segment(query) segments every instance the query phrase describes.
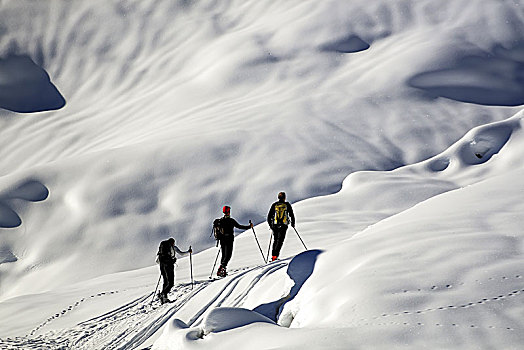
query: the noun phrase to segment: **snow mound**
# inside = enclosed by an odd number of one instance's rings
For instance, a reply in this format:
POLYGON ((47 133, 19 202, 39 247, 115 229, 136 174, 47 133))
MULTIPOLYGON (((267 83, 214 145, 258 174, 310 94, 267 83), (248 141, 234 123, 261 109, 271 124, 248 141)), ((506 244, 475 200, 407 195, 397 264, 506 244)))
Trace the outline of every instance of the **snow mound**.
POLYGON ((177 318, 173 318, 164 329, 161 337, 157 340, 152 348, 154 350, 160 350, 176 348, 184 348, 191 345, 195 340, 201 339, 202 335, 202 331, 198 327, 190 328, 186 323, 181 320, 177 318))
POLYGON ((37 112, 61 109, 65 104, 65 100, 53 83, 52 83, 48 74, 44 69, 35 64, 29 56, 22 56, 14 55, 0 60, 0 107, 11 111, 23 113, 37 112))
POLYGON ((417 170, 439 173, 445 173, 450 180, 458 181, 465 174, 477 174, 468 178, 468 184, 473 183, 488 177, 486 172, 490 172, 492 175, 501 174, 510 167, 522 164, 518 160, 521 154, 519 144, 523 143, 520 134, 522 127, 522 119, 524 115, 524 110, 509 119, 480 126, 472 129, 463 137, 445 151, 421 163, 406 167, 404 171, 417 170), (483 163, 487 166, 477 167, 483 163), (509 149, 503 153, 503 149, 509 149), (518 133, 517 137, 512 136, 518 133))
POLYGON ((316 259, 321 254, 320 250, 313 249, 301 253, 297 255, 290 261, 286 272, 289 279, 287 285, 289 285, 289 291, 284 296, 273 302, 265 303, 254 308, 255 311, 278 323, 279 325, 287 327, 291 322, 293 317, 294 311, 283 311, 288 303, 293 300, 309 277, 310 277, 314 270, 316 259))
POLYGON ((203 320, 203 324, 199 327, 189 327, 186 323, 179 319, 173 318, 169 324, 165 327, 161 337, 155 343, 152 349, 155 350, 179 348, 188 348, 200 345, 204 347, 207 343, 207 336, 212 337, 213 334, 234 330, 250 325, 258 324, 265 324, 276 325, 273 321, 253 311, 244 308, 228 307, 219 307, 210 311, 203 320), (197 343, 203 342, 202 345, 197 343))
POLYGON ((260 322, 265 323, 275 324, 275 322, 268 318, 256 312, 244 308, 220 307, 212 310, 204 319, 202 330, 204 335, 211 333, 218 333, 260 322))
MULTIPOLYGON (((503 122, 492 123, 473 129, 448 149, 433 159, 389 172, 361 173, 349 176, 341 193, 304 202, 312 221, 320 221, 325 215, 322 204, 329 201, 338 211, 337 216, 349 218, 355 201, 354 191, 366 193, 371 201, 384 190, 404 201, 398 213, 376 223, 319 255, 314 268, 294 298, 285 304, 279 322, 301 332, 305 339, 319 328, 329 334, 343 334, 344 340, 379 349, 400 347, 419 348, 426 346, 429 338, 434 348, 517 348, 524 340, 524 323, 520 316, 524 311, 522 300, 524 294, 523 275, 524 237, 522 233, 524 205, 520 196, 513 195, 524 191, 523 133, 522 128, 524 111, 503 122), (416 194, 423 178, 435 189, 435 195, 425 198, 416 194), (434 171, 436 160, 449 160, 448 166, 443 171, 434 171), (438 182, 443 185, 438 193, 438 182)), ((328 339, 321 348, 328 348, 344 341, 328 339)), ((383 210, 395 204, 392 199, 384 204, 383 210)), ((281 341, 292 339, 283 332, 281 341)), ((321 221, 325 233, 328 221, 321 221)), ((297 212, 302 213, 304 207, 297 205, 297 212)), ((262 342, 263 335, 252 340, 262 342)), ((277 331, 260 329, 273 334, 277 331)))

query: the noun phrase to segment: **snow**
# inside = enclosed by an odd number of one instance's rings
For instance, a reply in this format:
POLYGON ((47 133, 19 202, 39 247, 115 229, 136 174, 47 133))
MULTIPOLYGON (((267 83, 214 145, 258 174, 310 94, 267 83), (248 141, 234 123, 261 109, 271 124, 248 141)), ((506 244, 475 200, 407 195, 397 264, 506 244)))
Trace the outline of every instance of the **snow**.
POLYGON ((218 1, 214 2, 101 0, 60 2, 52 1, 0 0, 0 303, 0 348, 31 348, 276 349, 392 349, 396 348, 517 349, 524 345, 523 180, 523 48, 524 14, 521 1, 410 0, 350 1, 218 1), (223 204, 232 206, 232 216, 244 225, 251 219, 265 255, 271 238, 264 216, 280 190, 285 190, 297 216, 297 232, 289 228, 279 261, 265 265, 251 230, 238 234, 227 278, 214 281, 208 279, 218 252, 210 235, 212 220, 220 215, 223 204), (181 249, 194 248, 192 282, 188 257, 178 259, 176 284, 170 296, 174 303, 161 306, 152 300, 159 273, 154 261, 159 242, 172 235, 181 249), (310 249, 305 251, 298 234, 310 249))

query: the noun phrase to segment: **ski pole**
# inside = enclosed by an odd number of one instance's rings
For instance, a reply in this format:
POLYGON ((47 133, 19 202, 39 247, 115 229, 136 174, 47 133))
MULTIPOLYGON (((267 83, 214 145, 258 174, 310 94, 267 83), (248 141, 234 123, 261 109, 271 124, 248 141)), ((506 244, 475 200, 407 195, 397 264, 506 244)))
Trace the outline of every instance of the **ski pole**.
MULTIPOLYGON (((267 260, 264 257, 264 255, 258 240, 253 226, 251 227, 254 234, 255 238, 256 241, 260 251, 263 259, 265 264, 266 262, 267 264, 267 260)), ((252 225, 251 219, 250 221, 249 219, 249 223, 252 225)))
POLYGON ((273 233, 271 233, 270 238, 268 249, 266 261, 269 262, 269 257, 271 245, 272 241, 273 233))
POLYGON ((190 253, 190 267, 191 283, 191 289, 193 289, 193 276, 192 259, 192 251, 191 246, 189 247, 190 253))
POLYGON ((153 294, 153 297, 151 301, 151 305, 153 303, 155 295, 156 295, 156 292, 158 288, 161 277, 161 276, 160 274, 155 290, 153 294))
MULTIPOLYGON (((209 277, 211 280, 214 270, 214 269, 216 265, 218 258, 218 257, 220 253, 221 247, 220 247, 217 253, 217 255, 212 269, 211 273, 209 277)), ((218 242, 217 245, 218 247, 218 242)))
POLYGON ((305 249, 308 250, 304 242, 298 232, 294 226, 293 228, 297 234, 297 235, 304 246, 305 249))

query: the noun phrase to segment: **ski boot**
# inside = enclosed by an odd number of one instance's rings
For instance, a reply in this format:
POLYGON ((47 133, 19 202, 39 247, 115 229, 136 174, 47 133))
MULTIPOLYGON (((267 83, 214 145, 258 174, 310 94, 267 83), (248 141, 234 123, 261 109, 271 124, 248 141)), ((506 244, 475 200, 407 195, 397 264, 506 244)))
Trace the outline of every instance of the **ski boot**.
POLYGON ((162 301, 164 301, 164 297, 162 293, 160 292, 158 293, 157 294, 157 298, 160 302, 161 304, 165 303, 162 301))
POLYGON ((166 295, 165 296, 162 292, 158 293, 158 299, 159 299, 161 304, 169 303, 170 302, 166 295))
POLYGON ((227 275, 226 268, 221 265, 218 270, 217 272, 217 276, 221 277, 225 277, 227 275))
POLYGON ((272 261, 274 261, 278 259, 278 257, 274 255, 272 257, 272 261))

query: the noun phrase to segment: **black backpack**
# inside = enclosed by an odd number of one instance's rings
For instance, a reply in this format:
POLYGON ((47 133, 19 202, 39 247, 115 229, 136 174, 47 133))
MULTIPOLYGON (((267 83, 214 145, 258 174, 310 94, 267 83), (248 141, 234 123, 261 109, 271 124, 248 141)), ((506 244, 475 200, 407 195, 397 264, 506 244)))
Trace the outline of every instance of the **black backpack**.
POLYGON ((222 218, 217 218, 219 219, 215 219, 213 223, 213 234, 215 238, 217 241, 223 238, 224 236, 224 231, 222 225, 222 218))
POLYGON ((169 251, 171 248, 169 243, 166 239, 166 241, 162 241, 159 246, 159 249, 157 254, 158 258, 159 261, 166 262, 171 262, 175 263, 177 259, 170 254, 169 251))

